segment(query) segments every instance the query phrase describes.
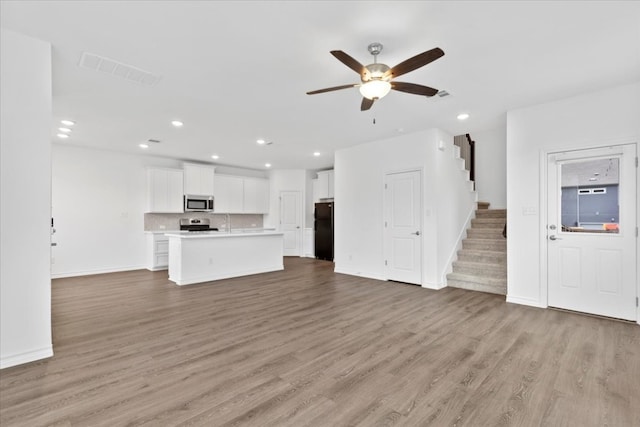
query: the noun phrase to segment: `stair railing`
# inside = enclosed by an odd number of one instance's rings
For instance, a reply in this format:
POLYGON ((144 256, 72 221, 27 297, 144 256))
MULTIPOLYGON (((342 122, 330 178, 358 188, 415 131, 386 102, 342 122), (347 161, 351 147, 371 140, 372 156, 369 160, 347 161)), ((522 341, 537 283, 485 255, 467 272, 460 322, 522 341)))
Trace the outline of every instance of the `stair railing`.
POLYGON ((469 178, 472 182, 475 190, 475 141, 473 141, 468 133, 467 134, 454 137, 454 144, 460 148, 460 154, 465 163, 465 169, 469 171, 469 178))

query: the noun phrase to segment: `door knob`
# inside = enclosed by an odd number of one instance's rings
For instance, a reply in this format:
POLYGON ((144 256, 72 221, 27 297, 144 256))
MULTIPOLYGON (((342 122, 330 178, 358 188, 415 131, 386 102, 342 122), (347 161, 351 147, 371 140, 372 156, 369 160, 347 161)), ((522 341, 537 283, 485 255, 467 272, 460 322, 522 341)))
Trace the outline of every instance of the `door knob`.
POLYGON ((563 239, 556 237, 558 236, 552 235, 550 235, 549 238, 549 240, 555 241, 556 240, 561 240, 563 239))
POLYGON ((413 234, 419 236, 420 235, 420 231, 416 231, 416 232, 410 234, 413 234))

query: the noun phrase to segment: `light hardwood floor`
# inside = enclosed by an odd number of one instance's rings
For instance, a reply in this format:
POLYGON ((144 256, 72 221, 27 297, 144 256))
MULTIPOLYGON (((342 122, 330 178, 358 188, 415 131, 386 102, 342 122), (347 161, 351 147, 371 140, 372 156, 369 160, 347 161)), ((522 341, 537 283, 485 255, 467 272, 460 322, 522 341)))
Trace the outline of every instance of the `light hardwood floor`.
POLYGON ((0 371, 0 426, 54 426, 184 425, 227 426, 495 426, 640 426, 640 326, 564 312, 507 304, 502 296, 450 288, 434 292, 415 286, 335 274, 332 263, 307 259, 287 258, 284 271, 179 288, 167 280, 166 272, 139 271, 53 280, 54 358, 0 371))

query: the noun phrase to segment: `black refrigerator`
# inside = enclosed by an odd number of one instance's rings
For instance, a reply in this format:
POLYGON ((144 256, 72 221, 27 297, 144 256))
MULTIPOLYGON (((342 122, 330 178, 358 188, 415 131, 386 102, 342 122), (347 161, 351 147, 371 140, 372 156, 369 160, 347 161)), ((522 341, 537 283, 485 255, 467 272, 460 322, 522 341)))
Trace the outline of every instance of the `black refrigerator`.
POLYGON ((315 221, 314 226, 315 235, 314 239, 315 245, 315 257, 318 259, 333 261, 334 255, 334 246, 333 242, 334 238, 334 203, 332 202, 315 203, 314 217, 315 221))

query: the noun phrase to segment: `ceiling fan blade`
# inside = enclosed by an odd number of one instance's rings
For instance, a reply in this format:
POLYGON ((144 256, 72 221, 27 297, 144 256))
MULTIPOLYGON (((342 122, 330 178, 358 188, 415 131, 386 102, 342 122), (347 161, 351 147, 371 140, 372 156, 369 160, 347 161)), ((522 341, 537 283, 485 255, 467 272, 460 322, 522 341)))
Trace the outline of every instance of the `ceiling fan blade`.
POLYGON ((364 111, 369 110, 374 103, 374 99, 369 99, 365 97, 363 97, 361 105, 361 111, 364 111))
POLYGON ((359 74, 363 79, 368 72, 365 66, 360 63, 355 59, 341 50, 334 50, 329 52, 344 64, 359 74))
POLYGON ((306 93, 309 95, 317 94, 322 93, 339 90, 356 87, 359 85, 357 84, 346 84, 348 85, 344 85, 333 87, 321 89, 308 92, 306 93))
POLYGON ((429 97, 433 96, 438 93, 438 90, 430 87, 411 83, 391 81, 391 89, 412 94, 421 95, 429 97))
POLYGON ((439 48, 435 48, 417 55, 404 61, 393 67, 385 73, 385 77, 391 76, 394 78, 412 71, 425 65, 443 56, 444 52, 439 48))

